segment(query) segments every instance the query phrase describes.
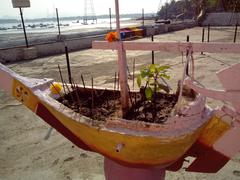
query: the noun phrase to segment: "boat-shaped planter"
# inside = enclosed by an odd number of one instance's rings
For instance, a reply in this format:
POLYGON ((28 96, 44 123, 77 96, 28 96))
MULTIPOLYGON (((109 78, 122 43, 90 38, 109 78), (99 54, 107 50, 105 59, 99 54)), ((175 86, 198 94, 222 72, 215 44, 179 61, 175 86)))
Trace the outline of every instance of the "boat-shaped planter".
MULTIPOLYGON (((205 105, 205 98, 198 93, 194 100, 183 107, 180 113, 172 117, 169 117, 167 121, 161 124, 149 123, 141 121, 129 120, 114 117, 108 118, 99 124, 94 123, 93 119, 82 115, 65 106, 51 96, 50 86, 53 81, 52 79, 35 79, 23 77, 10 70, 4 65, 0 64, 0 88, 10 93, 18 100, 35 113, 69 140, 80 148, 99 153, 108 158, 127 166, 138 167, 158 166, 163 168, 173 163, 185 154, 190 147, 195 143, 206 125, 211 112, 205 105)), ((79 85, 79 90, 84 93, 91 90, 91 88, 84 88, 79 85)), ((106 89, 94 87, 98 91, 106 91, 106 89)), ((113 91, 109 89, 108 91, 113 91)))

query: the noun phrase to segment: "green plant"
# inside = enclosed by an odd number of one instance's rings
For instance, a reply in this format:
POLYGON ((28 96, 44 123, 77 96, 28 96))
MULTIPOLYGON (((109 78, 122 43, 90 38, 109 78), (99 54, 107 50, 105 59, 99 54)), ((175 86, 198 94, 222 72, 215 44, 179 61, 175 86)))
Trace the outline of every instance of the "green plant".
POLYGON ((147 100, 151 102, 153 99, 153 95, 155 96, 157 91, 158 92, 161 91, 161 90, 167 92, 165 93, 169 93, 170 92, 170 88, 167 83, 165 79, 169 80, 170 78, 170 76, 168 74, 169 66, 161 66, 157 64, 150 64, 152 65, 145 66, 141 68, 140 73, 137 77, 137 83, 140 88, 141 86, 143 81, 145 81, 145 86, 144 88, 145 92, 145 96, 147 100))

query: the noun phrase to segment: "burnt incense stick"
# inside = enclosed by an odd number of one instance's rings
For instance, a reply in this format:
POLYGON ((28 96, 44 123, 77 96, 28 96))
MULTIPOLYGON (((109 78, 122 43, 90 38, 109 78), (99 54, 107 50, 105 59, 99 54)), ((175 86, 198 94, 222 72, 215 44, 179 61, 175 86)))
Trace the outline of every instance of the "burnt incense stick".
POLYGON ((116 106, 116 88, 117 84, 116 86, 117 82, 117 74, 115 71, 114 82, 114 87, 113 96, 115 101, 114 102, 114 106, 116 106))
POLYGON ((207 37, 207 42, 210 42, 210 25, 209 23, 207 28, 208 32, 207 37))
POLYGON ((234 41, 232 42, 236 43, 237 34, 238 28, 238 22, 235 27, 234 37, 234 41))
MULTIPOLYGON (((137 93, 135 91, 134 96, 134 104, 136 107, 137 101, 137 93)), ((134 116, 136 119, 136 109, 134 107, 134 116)))
POLYGON ((131 75, 128 65, 127 66, 128 77, 131 77, 131 75))
MULTIPOLYGON (((107 95, 106 100, 107 107, 109 107, 108 97, 107 95)), ((103 95, 105 93, 107 89, 105 88, 103 95)))
POLYGON ((137 102, 137 93, 135 91, 134 96, 135 105, 137 102))
POLYGON ((75 84, 73 77, 72 80, 72 87, 75 91, 76 87, 76 82, 75 84))
POLYGON ((114 92, 116 91, 116 87, 117 79, 117 75, 115 71, 114 82, 114 92))
POLYGON ((68 73, 69 83, 72 84, 72 82, 71 69, 69 59, 68 48, 69 47, 65 46, 65 53, 66 57, 67 67, 68 73))
POLYGON ((93 86, 93 76, 91 79, 91 83, 92 87, 91 94, 92 98, 91 99, 91 118, 93 116, 93 112, 94 102, 94 93, 93 89, 94 91, 93 86))
POLYGON ((75 84, 73 79, 72 78, 74 91, 75 93, 77 98, 77 102, 79 106, 79 109, 81 105, 80 104, 80 97, 79 97, 77 85, 75 84))
POLYGON ((131 104, 132 106, 133 104, 132 98, 130 90, 128 83, 127 85, 128 91, 131 104))
POLYGON ((144 108, 143 109, 145 118, 145 120, 147 116, 146 107, 146 101, 144 101, 144 108))
MULTIPOLYGON (((189 75, 189 64, 187 64, 186 70, 186 74, 189 75)), ((189 42, 190 37, 189 36, 188 34, 186 39, 188 39, 185 41, 189 42)), ((186 54, 186 58, 189 54, 189 50, 187 50, 186 54)))
POLYGON ((117 81, 117 90, 119 90, 120 79, 119 78, 119 74, 118 72, 117 81))
POLYGON ((82 81, 84 89, 85 88, 85 84, 84 79, 82 73, 81 75, 81 79, 82 81))
POLYGON ((134 91, 135 79, 135 59, 134 57, 133 64, 133 89, 134 91))
POLYGON ((68 86, 64 80, 64 84, 65 84, 68 91, 69 96, 70 95, 72 102, 74 102, 74 99, 68 86))
POLYGON ((63 86, 64 94, 66 94, 66 91, 64 86, 62 74, 61 69, 58 63, 58 68, 61 80, 61 82, 63 86))

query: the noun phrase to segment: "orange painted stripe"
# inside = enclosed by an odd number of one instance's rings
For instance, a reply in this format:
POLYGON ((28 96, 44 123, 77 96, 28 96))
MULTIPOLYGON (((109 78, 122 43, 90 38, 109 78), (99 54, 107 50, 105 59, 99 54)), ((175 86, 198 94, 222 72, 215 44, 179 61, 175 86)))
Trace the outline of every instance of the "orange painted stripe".
POLYGON ((220 118, 215 115, 213 115, 213 116, 210 120, 207 125, 202 132, 201 135, 198 140, 201 144, 202 143, 207 146, 212 147, 215 142, 227 132, 230 128, 231 127, 229 123, 225 122, 220 118))

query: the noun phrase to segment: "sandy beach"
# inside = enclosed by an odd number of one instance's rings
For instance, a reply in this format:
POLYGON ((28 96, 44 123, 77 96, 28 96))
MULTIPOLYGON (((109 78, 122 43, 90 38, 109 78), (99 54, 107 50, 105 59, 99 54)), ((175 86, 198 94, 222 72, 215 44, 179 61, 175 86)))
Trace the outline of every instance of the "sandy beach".
MULTIPOLYGON (((4 92, 0 91, 0 180, 27 180, 40 180, 44 179, 59 180, 81 179, 84 180, 104 180, 103 161, 103 157, 98 154, 84 151, 76 147, 59 133, 54 130, 51 136, 48 140, 43 140, 50 126, 44 122, 25 107, 4 92)), ((108 50, 99 50, 90 49, 69 53, 71 64, 73 77, 75 82, 81 83, 80 75, 83 74, 86 84, 90 85, 91 77, 94 77, 94 85, 108 87, 113 87, 114 79, 114 75, 117 70, 117 55, 116 51, 108 50)), ((221 85, 215 74, 218 71, 233 64, 239 63, 240 58, 240 54, 228 54, 206 53, 202 54, 198 53, 194 53, 194 58, 196 67, 196 79, 209 88, 216 88, 221 89, 221 85)), ((63 75, 67 80, 67 73, 65 55, 59 55, 37 59, 30 61, 25 61, 7 65, 13 70, 23 76, 39 78, 52 78, 60 82, 57 66, 58 64, 62 67, 63 75)), ((167 172, 166 176, 166 180, 188 179, 195 180, 205 179, 210 180, 214 179, 221 180, 235 180, 240 179, 240 154, 238 154, 222 169, 218 173, 214 174, 193 173, 185 172, 184 168, 177 172, 167 172)), ((171 66, 171 77, 170 84, 174 90, 178 81, 182 74, 183 67, 182 60, 186 59, 180 54, 172 54, 164 52, 155 52, 155 63, 171 66)), ((161 42, 166 41, 186 41, 186 36, 190 35, 190 41, 201 42, 201 36, 202 28, 196 26, 195 28, 183 30, 155 36, 155 41, 161 42)), ((137 70, 143 65, 151 63, 151 52, 127 51, 127 57, 130 73, 132 70, 133 61, 135 58, 137 70)), ((210 41, 219 42, 233 42, 234 27, 222 27, 217 28, 212 28, 210 41)), ((208 99, 208 105, 214 108, 221 105, 221 102, 208 99)), ((135 41, 150 41, 149 37, 135 41)), ((237 42, 240 43, 240 33, 238 33, 237 42)), ((132 88, 132 81, 128 81, 131 88, 132 88)))

